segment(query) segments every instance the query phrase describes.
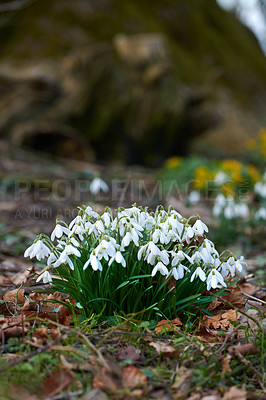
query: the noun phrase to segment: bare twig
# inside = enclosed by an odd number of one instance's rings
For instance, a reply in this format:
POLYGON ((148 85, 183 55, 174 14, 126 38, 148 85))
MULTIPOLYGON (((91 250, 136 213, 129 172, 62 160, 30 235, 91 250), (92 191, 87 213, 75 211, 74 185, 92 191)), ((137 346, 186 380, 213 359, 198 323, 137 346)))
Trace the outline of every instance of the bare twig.
POLYGON ((266 304, 266 302, 258 298, 246 293, 241 291, 241 293, 245 294, 243 295, 255 301, 262 303, 262 304, 266 304))

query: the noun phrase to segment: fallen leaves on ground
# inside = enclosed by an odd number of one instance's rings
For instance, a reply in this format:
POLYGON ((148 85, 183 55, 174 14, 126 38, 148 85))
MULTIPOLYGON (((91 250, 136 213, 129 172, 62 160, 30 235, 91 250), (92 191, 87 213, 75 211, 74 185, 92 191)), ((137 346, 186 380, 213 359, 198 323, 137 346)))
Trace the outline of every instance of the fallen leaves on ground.
POLYGON ((130 393, 132 396, 139 397, 143 396, 147 391, 147 376, 139 369, 133 365, 128 365, 121 367, 113 362, 109 364, 108 368, 104 367, 94 376, 93 383, 93 387, 96 389, 101 389, 109 393, 113 391, 121 391, 126 389, 130 389, 130 393))
POLYGON ((154 341, 149 343, 149 345, 155 349, 158 353, 166 357, 170 358, 174 358, 178 357, 179 354, 181 354, 181 351, 174 348, 166 343, 159 341, 154 341))
POLYGON ((162 320, 158 322, 155 328, 155 332, 158 334, 166 330, 169 332, 176 332, 180 331, 180 327, 182 326, 182 323, 179 318, 176 318, 172 320, 162 320))
POLYGON ((245 390, 244 389, 240 389, 235 386, 231 386, 228 391, 224 394, 223 399, 224 400, 247 400, 247 394, 245 390))
POLYGON ((43 382, 41 390, 42 396, 46 398, 47 397, 51 397, 55 395, 70 386, 74 381, 73 373, 70 370, 62 368, 59 368, 59 369, 51 373, 43 382))
POLYGON ((229 329, 233 329, 234 327, 231 322, 232 321, 237 321, 239 314, 236 310, 231 309, 223 313, 217 315, 211 316, 205 316, 203 319, 203 324, 208 328, 220 329, 225 331, 229 329))
POLYGON ((230 346, 227 351, 231 354, 233 354, 234 350, 240 351, 239 352, 243 355, 253 355, 260 352, 260 350, 256 347, 254 343, 247 343, 241 344, 243 343, 238 343, 238 344, 234 346, 230 346))
POLYGON ((141 354, 140 350, 136 349, 136 347, 131 345, 130 344, 127 348, 123 349, 120 350, 118 354, 118 359, 121 361, 129 359, 136 363, 137 362, 145 362, 146 360, 146 359, 143 354, 141 354))

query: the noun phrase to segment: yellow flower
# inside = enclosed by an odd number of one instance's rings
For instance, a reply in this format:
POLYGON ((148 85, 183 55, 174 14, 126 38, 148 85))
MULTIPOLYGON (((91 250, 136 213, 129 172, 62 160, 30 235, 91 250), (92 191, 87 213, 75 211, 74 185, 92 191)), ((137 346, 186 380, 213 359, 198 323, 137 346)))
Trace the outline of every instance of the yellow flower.
POLYGON ((221 164, 224 171, 228 173, 235 182, 239 182, 242 180, 242 176, 241 171, 243 167, 241 163, 239 161, 235 160, 223 160, 221 164))
POLYGON ((200 167, 195 170, 195 178, 194 187, 197 189, 202 189, 205 187, 205 183, 208 181, 213 180, 214 177, 212 172, 208 170, 208 168, 204 166, 200 167))
POLYGON ((247 172, 252 182, 254 183, 260 180, 260 174, 258 170, 255 166, 251 165, 247 166, 247 172))
POLYGON ((181 162, 181 157, 175 156, 173 157, 172 157, 166 160, 165 165, 167 167, 171 169, 173 169, 178 168, 181 162))
POLYGON ((235 197, 235 189, 233 184, 231 183, 225 183, 221 185, 221 189, 223 193, 226 196, 224 197, 231 196, 235 197))

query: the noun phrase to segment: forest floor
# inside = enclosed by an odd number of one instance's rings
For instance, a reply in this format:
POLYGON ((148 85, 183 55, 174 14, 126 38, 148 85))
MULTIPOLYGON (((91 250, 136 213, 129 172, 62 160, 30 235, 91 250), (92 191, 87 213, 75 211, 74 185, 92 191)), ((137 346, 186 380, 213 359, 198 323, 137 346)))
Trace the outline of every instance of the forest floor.
MULTIPOLYGON (((43 267, 42 263, 26 261, 22 256, 25 250, 40 231, 49 235, 54 228, 56 217, 69 222, 77 215, 76 206, 89 203, 97 212, 103 212, 106 206, 115 209, 120 206, 128 207, 135 203, 155 209, 158 204, 168 206, 169 198, 164 197, 155 171, 138 167, 98 165, 35 154, 27 150, 11 148, 4 142, 0 142, 0 331, 1 349, 0 372, 0 400, 73 399, 91 400, 120 399, 154 399, 225 400, 266 399, 264 367, 265 359, 265 292, 263 274, 265 263, 259 249, 250 253, 245 273, 237 285, 232 286, 226 302, 220 298, 214 300, 210 309, 213 316, 202 315, 182 326, 179 320, 163 321, 157 325, 150 321, 140 321, 132 317, 125 318, 117 316, 116 321, 99 323, 92 318, 79 323, 77 316, 61 303, 54 303, 63 300, 61 294, 48 294, 48 285, 36 284, 36 275, 43 267), (96 176, 101 176, 108 184, 110 189, 107 194, 92 195, 89 190, 89 182, 96 176)), ((177 201, 183 212, 194 212, 177 201)), ((202 206, 202 213, 208 214, 208 204, 202 206)), ((237 243, 231 246, 237 248, 237 243)))

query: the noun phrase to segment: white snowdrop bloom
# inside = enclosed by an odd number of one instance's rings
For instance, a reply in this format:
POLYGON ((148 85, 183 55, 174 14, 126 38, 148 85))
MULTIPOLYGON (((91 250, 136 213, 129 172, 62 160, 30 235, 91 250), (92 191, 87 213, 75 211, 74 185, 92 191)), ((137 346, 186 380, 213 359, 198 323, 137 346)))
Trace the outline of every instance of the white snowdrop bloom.
POLYGON ((85 222, 85 218, 80 216, 79 214, 78 216, 77 216, 71 221, 69 225, 69 228, 71 231, 74 226, 76 226, 74 227, 82 225, 84 227, 85 222))
POLYGON ((191 226, 187 226, 186 225, 185 230, 184 236, 187 243, 189 243, 193 237, 194 237, 196 232, 195 232, 191 226))
POLYGON ((51 253, 48 258, 47 261, 47 266, 49 266, 57 260, 57 258, 54 253, 51 253))
POLYGON ((236 260, 235 265, 237 270, 240 272, 242 271, 244 265, 246 267, 247 265, 245 261, 244 262, 244 258, 242 255, 240 258, 236 260))
POLYGON ((81 257, 81 254, 79 250, 71 244, 67 244, 64 249, 63 253, 69 256, 70 255, 74 255, 78 257, 81 257))
POLYGON ((194 224, 192 228, 199 234, 202 235, 205 233, 203 232, 208 232, 208 228, 206 224, 204 223, 199 219, 194 223, 194 224))
POLYGON ((101 217, 106 228, 109 228, 111 224, 111 217, 109 213, 110 212, 105 212, 101 217))
POLYGON ((201 192, 197 191, 194 190, 190 192, 187 198, 188 202, 193 205, 197 204, 200 200, 200 193, 201 192))
POLYGON ((238 217, 243 218, 247 218, 249 215, 249 209, 247 205, 248 204, 241 202, 243 203, 235 204, 235 213, 238 217))
POLYGON ((147 244, 140 247, 138 251, 137 257, 139 261, 140 261, 142 257, 145 253, 146 252, 148 247, 148 242, 147 244))
POLYGON ((168 220, 168 221, 170 225, 172 230, 173 229, 181 238, 181 235, 183 231, 184 227, 184 224, 177 219, 179 218, 175 215, 171 215, 168 220))
POLYGON ((217 250, 216 250, 213 242, 206 238, 202 241, 202 242, 199 248, 200 251, 204 248, 206 247, 207 251, 212 255, 220 256, 219 255, 219 254, 217 250))
POLYGON ((223 268, 225 268, 227 272, 228 275, 228 271, 230 273, 233 278, 235 275, 235 270, 236 268, 235 261, 234 257, 230 257, 227 261, 226 263, 222 263, 224 264, 223 268))
POLYGON ((207 290, 210 290, 211 288, 216 289, 218 285, 219 284, 225 287, 226 287, 226 285, 224 281, 223 277, 216 269, 212 269, 207 277, 207 290))
POLYGON ((147 251, 144 259, 147 260, 147 263, 153 265, 154 265, 158 257, 160 257, 161 253, 161 251, 151 240, 148 244, 147 249, 147 251))
POLYGON ((224 215, 226 219, 231 219, 236 217, 236 214, 234 204, 227 204, 227 205, 224 209, 224 215))
POLYGON ((166 266, 160 261, 155 265, 155 266, 152 271, 151 276, 153 276, 159 271, 162 275, 166 275, 166 277, 169 273, 169 272, 166 266))
POLYGON ((100 215, 98 213, 93 210, 90 206, 87 206, 85 210, 85 214, 86 214, 90 217, 96 218, 100 215))
POLYGON ((102 267, 101 263, 97 257, 96 256, 94 251, 93 251, 90 256, 86 263, 84 264, 83 269, 85 271, 89 264, 91 264, 92 268, 94 271, 98 270, 102 271, 102 267))
POLYGON ((254 219, 260 220, 258 219, 266 220, 266 208, 264 207, 260 207, 255 213, 254 217, 256 218, 254 219))
POLYGON ((54 241, 55 237, 60 238, 64 235, 62 234, 69 235, 70 231, 70 229, 60 225, 61 224, 56 224, 55 228, 54 229, 51 234, 51 240, 54 241))
POLYGON ((171 253, 173 258, 172 259, 171 265, 174 267, 175 266, 181 261, 182 261, 186 258, 192 265, 193 262, 190 256, 189 256, 184 252, 181 250, 180 249, 177 253, 173 251, 171 253))
POLYGON ((162 262, 167 265, 169 264, 169 255, 168 253, 165 249, 161 251, 159 257, 162 262))
POLYGON ((49 272, 47 270, 45 271, 40 275, 38 277, 36 280, 36 282, 40 282, 38 281, 43 280, 43 283, 50 283, 52 282, 52 278, 49 272))
POLYGON ((132 235, 131 232, 127 232, 125 236, 123 238, 121 243, 121 247, 123 248, 128 247, 132 240, 136 246, 140 246, 139 245, 138 239, 139 240, 138 236, 135 231, 132 235))
POLYGON ((102 191, 105 193, 107 193, 109 191, 109 187, 108 186, 101 178, 97 177, 95 178, 94 178, 90 185, 90 192, 94 195, 96 195, 102 191))
POLYGON ((152 235, 152 240, 153 238, 154 243, 157 243, 159 240, 161 244, 168 244, 170 240, 170 239, 167 235, 168 232, 164 232, 164 231, 158 228, 157 228, 152 235))
POLYGON ((254 185, 254 192, 263 198, 266 198, 266 183, 258 182, 254 185))
POLYGON ((214 182, 218 185, 220 185, 228 181, 229 177, 227 174, 222 171, 220 171, 215 175, 214 182))
POLYGON ((71 243, 72 244, 76 247, 79 247, 80 245, 80 243, 76 240, 74 236, 70 237, 69 236, 69 240, 71 243))
POLYGON ((177 267, 173 267, 171 271, 172 274, 176 280, 182 279, 184 277, 185 271, 189 270, 188 267, 184 266, 181 262, 177 267))
POLYGON ((204 271, 203 271, 201 267, 197 267, 195 271, 193 273, 191 277, 190 282, 191 282, 196 278, 194 277, 199 277, 201 281, 205 281, 206 279, 206 275, 204 271))
POLYGON ((126 267, 126 262, 121 252, 119 251, 121 250, 118 250, 115 255, 111 258, 108 264, 109 266, 113 263, 114 259, 116 262, 120 264, 124 267, 126 267))
POLYGON ((108 238, 108 240, 104 239, 103 239, 95 249, 95 254, 98 258, 100 261, 103 257, 107 262, 109 259, 109 257, 113 257, 115 254, 118 246, 116 243, 115 239, 111 238, 108 238))
POLYGON ((30 246, 24 253, 24 257, 30 257, 30 259, 34 257, 36 257, 38 261, 39 260, 49 256, 51 252, 48 246, 47 246, 43 243, 41 239, 39 239, 30 246))
POLYGON ((102 220, 100 219, 99 219, 95 222, 94 226, 99 232, 104 233, 105 233, 106 229, 106 228, 102 220))
POLYGON ((74 270, 74 265, 71 259, 70 258, 66 253, 62 253, 56 262, 54 262, 53 266, 52 264, 53 268, 56 268, 63 264, 68 264, 71 269, 74 270))
POLYGON ((205 263, 213 263, 213 258, 212 253, 209 252, 206 247, 201 247, 199 250, 199 251, 203 258, 201 259, 203 259, 205 263))
POLYGON ((202 261, 205 263, 207 263, 207 261, 202 253, 198 251, 195 251, 191 257, 192 262, 195 263, 195 262, 198 263, 202 261))

